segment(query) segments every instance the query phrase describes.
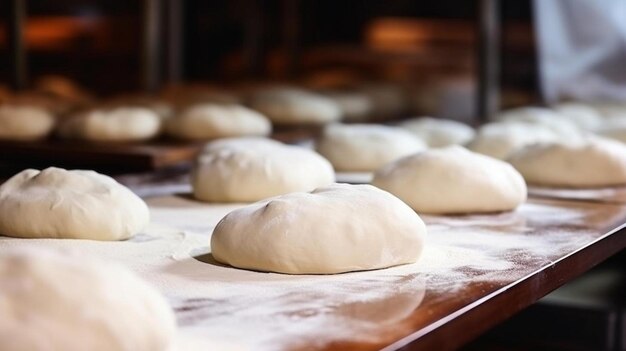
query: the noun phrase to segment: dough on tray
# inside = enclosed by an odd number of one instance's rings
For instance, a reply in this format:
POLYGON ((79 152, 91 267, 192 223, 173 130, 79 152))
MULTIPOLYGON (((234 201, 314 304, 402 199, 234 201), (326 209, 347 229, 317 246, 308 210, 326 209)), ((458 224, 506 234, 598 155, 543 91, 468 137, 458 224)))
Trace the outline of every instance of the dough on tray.
POLYGON ((43 170, 27 169, 15 175, 0 186, 0 235, 24 238, 64 238, 69 239, 118 240, 126 239, 142 230, 149 223, 149 211, 145 202, 128 189, 111 178, 93 171, 60 169, 51 167, 43 170))
POLYGON ((397 160, 376 172, 372 184, 397 196, 419 213, 443 214, 496 212, 512 210, 524 202, 527 196, 526 185, 521 175, 510 165, 503 161, 472 152, 460 146, 450 146, 445 148, 429 150, 397 160))
POLYGON ((2 105, 0 108, 0 140, 15 140, 28 141, 42 139, 46 137, 52 130, 55 124, 55 120, 51 113, 41 108, 27 106, 11 105, 2 105))
POLYGON ((169 135, 182 139, 195 140, 207 140, 227 137, 246 136, 263 136, 268 135, 271 131, 271 124, 267 118, 258 112, 239 105, 227 104, 204 103, 192 106, 186 109, 179 115, 166 121, 166 130, 169 135))
POLYGON ((73 253, 28 249, 8 249, 0 257, 0 285, 2 289, 0 296, 0 344, 4 351, 30 350, 35 351, 54 350, 77 351, 89 350, 94 351, 169 351, 174 345, 176 324, 173 312, 159 292, 122 267, 109 263, 95 260, 73 253))
POLYGON ((286 145, 269 139, 257 138, 233 138, 220 140, 209 144, 198 157, 192 173, 192 182, 194 197, 200 200, 211 202, 253 202, 269 197, 296 191, 310 191, 318 187, 334 183, 334 172, 330 163, 316 152, 302 147, 286 145))
POLYGON ((475 137, 467 146, 472 151, 500 159, 505 159, 512 153, 528 145, 539 142, 554 141, 561 139, 559 135, 549 128, 542 125, 527 123, 497 122, 486 124, 479 128, 475 137))
POLYGON ((63 138, 68 139, 78 139, 96 141, 117 141, 121 142, 132 141, 140 141, 150 139, 158 135, 161 129, 162 119, 153 111, 147 108, 141 107, 121 107, 110 109, 98 109, 80 113, 62 120, 58 128, 58 135, 63 138))
POLYGON ((474 137, 475 133, 473 128, 463 123, 452 120, 446 119, 427 117, 419 117, 404 121, 399 126, 408 130, 416 135, 426 142, 429 147, 443 147, 456 144, 464 145, 474 137))
POLYGON ((626 184, 626 145, 618 141, 597 137, 591 137, 584 140, 571 143, 543 143, 527 147, 513 154, 508 161, 519 170, 529 184, 559 187, 594 187, 613 186, 626 184))
POLYGON ((284 87, 273 87, 258 90, 251 96, 250 106, 268 117, 273 123, 286 125, 311 124, 323 124, 339 120, 342 116, 340 107, 331 99, 320 94, 296 88, 284 87))
POLYGON ((368 185, 335 184, 330 186, 317 189, 310 193, 292 193, 252 204, 229 213, 216 226, 211 239, 212 256, 218 261, 239 268, 294 274, 327 274, 376 269, 416 262, 421 254, 426 228, 420 217, 400 200, 389 193, 368 185))
POLYGON ((373 124, 334 124, 326 127, 315 148, 334 165, 335 170, 349 172, 363 172, 374 171, 383 165, 399 158, 425 149, 426 145, 422 140, 402 128, 373 124))

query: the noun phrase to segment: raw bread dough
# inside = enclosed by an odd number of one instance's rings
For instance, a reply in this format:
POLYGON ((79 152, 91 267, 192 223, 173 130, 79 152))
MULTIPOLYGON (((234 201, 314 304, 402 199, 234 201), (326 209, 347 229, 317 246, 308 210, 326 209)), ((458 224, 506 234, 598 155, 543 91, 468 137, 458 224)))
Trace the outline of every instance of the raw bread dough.
POLYGON ((300 147, 287 145, 271 140, 259 138, 234 138, 221 140, 209 144, 199 156, 192 172, 192 183, 194 196, 199 200, 211 202, 251 202, 274 196, 297 191, 310 191, 318 187, 327 185, 334 182, 334 172, 330 163, 318 154, 313 151, 300 147))
POLYGON ((583 136, 583 131, 574 123, 551 109, 538 107, 521 107, 502 111, 495 118, 502 122, 527 123, 539 125, 543 126, 551 130, 557 135, 563 138, 570 139, 576 139, 583 136))
POLYGON ((267 88, 256 92, 252 95, 250 106, 268 117, 273 123, 290 125, 297 124, 323 124, 339 120, 341 117, 341 111, 338 105, 331 99, 322 95, 308 91, 295 88, 281 87, 283 88, 267 88))
POLYGON ((565 102, 553 106, 555 111, 575 124, 582 129, 592 131, 598 129, 603 124, 603 117, 597 110, 586 104, 573 102, 565 102))
POLYGON ((102 261, 96 261, 74 253, 39 250, 11 249, 0 255, 0 304, 0 344, 5 351, 31 350, 102 351, 118 350, 135 351, 172 350, 176 325, 174 315, 164 298, 153 288, 122 267, 102 261))
POLYGON ((206 104, 195 105, 183 111, 179 116, 169 119, 166 123, 166 131, 171 135, 178 138, 192 140, 202 140, 240 136, 263 136, 268 135, 271 131, 271 124, 267 118, 256 111, 237 105, 232 105, 205 103, 206 104))
POLYGON ((408 92, 402 86, 386 82, 367 82, 359 85, 356 89, 367 96, 372 102, 373 109, 372 114, 373 119, 378 120, 387 120, 399 117, 409 109, 410 103, 408 92))
POLYGON ((28 141, 41 139, 46 137, 53 129, 55 122, 54 117, 46 110, 35 107, 12 105, 2 105, 0 108, 0 139, 9 140, 17 140, 28 141))
POLYGON ((429 150, 397 160, 376 172, 372 184, 397 196, 419 213, 443 214, 462 213, 476 213, 506 211, 514 209, 526 200, 527 190, 523 177, 510 165, 505 162, 473 152, 459 146, 450 146, 445 148, 429 150))
POLYGON ((484 125, 478 129, 477 133, 474 139, 467 145, 470 150, 493 157, 500 159, 506 159, 511 153, 524 147, 525 146, 539 142, 556 141, 562 138, 552 130, 542 125, 529 123, 497 122, 484 125))
POLYGON ((131 191, 111 178, 93 171, 75 170, 70 171, 52 167, 41 171, 32 169, 25 170, 12 177, 0 186, 0 235, 25 238, 62 238, 73 239, 118 240, 126 239, 142 230, 149 223, 149 211, 147 205, 131 191))
POLYGON ((332 163, 336 170, 350 172, 373 171, 387 163, 426 148, 425 142, 402 128, 371 124, 334 124, 326 127, 316 146, 317 150, 332 163))
POLYGON ((508 161, 519 170, 529 184, 562 187, 600 187, 626 184, 626 145, 619 142, 598 137, 594 137, 572 143, 543 143, 527 147, 513 154, 508 161))
POLYGON ((345 121, 354 122, 365 121, 371 116, 374 108, 372 100, 365 94, 357 91, 341 90, 333 90, 329 91, 324 91, 323 94, 333 100, 339 107, 342 112, 344 122, 345 121))
POLYGON ((400 127, 405 128, 419 137, 427 143, 429 147, 443 147, 456 144, 465 144, 474 138, 475 132, 473 128, 463 123, 452 120, 427 117, 420 117, 401 122, 400 127))
POLYGON ((401 201, 392 195, 369 185, 334 184, 330 186, 317 189, 310 193, 293 193, 262 201, 231 212, 218 223, 211 238, 212 255, 218 261, 239 268, 294 274, 327 274, 376 269, 416 262, 421 254, 426 228, 419 216, 401 201))
POLYGON ((153 111, 147 108, 139 107, 121 107, 108 110, 94 110, 86 112, 67 118, 61 122, 58 129, 58 133, 60 137, 70 139, 80 139, 96 141, 135 141, 146 140, 155 137, 159 132, 161 128, 161 118, 153 111))

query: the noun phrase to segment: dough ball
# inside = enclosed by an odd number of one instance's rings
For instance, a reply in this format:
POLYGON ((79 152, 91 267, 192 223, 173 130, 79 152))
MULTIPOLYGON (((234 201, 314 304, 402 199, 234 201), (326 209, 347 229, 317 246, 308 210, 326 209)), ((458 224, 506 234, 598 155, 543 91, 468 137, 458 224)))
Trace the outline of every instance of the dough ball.
POLYGON ((203 140, 239 136, 263 136, 268 135, 271 131, 271 124, 268 119, 256 111, 237 105, 229 105, 206 103, 207 104, 196 105, 184 110, 179 116, 169 119, 166 123, 166 129, 169 134, 177 138, 192 140, 203 140))
POLYGON ((350 172, 373 171, 385 164, 404 156, 408 155, 426 148, 425 142, 402 128, 371 124, 353 124, 349 125, 339 124, 334 124, 326 127, 316 146, 318 152, 328 159, 333 165, 336 170, 350 172))
POLYGON ((31 350, 102 351, 116 350, 135 351, 172 350, 176 325, 172 311, 162 296, 153 288, 122 267, 102 261, 97 261, 78 255, 45 250, 21 250, 13 249, 0 255, 0 315, 0 344, 5 351, 31 350))
POLYGON ((142 230, 149 223, 149 211, 147 205, 131 191, 111 178, 93 171, 69 170, 51 167, 41 171, 32 169, 25 170, 12 177, 0 186, 0 235, 25 238, 61 238, 72 239, 117 240, 127 239, 142 230))
POLYGON ((250 106, 268 117, 273 123, 286 125, 305 124, 323 124, 339 120, 341 117, 341 111, 338 105, 331 99, 320 94, 294 88, 268 88, 256 92, 252 95, 250 106))
POLYGON ((0 108, 0 139, 7 140, 14 140, 29 141, 42 139, 49 135, 55 125, 55 120, 51 113, 43 109, 32 107, 12 105, 2 105, 0 108))
POLYGON ((157 136, 161 128, 161 118, 153 111, 147 108, 139 107, 121 107, 108 110, 93 110, 75 115, 64 120, 60 124, 58 128, 58 133, 60 137, 68 139, 78 139, 94 141, 114 141, 121 142, 146 140, 157 136))
POLYGON ((299 191, 310 191, 318 187, 327 185, 334 182, 334 172, 330 163, 314 151, 299 147, 286 145, 272 140, 257 138, 236 138, 220 140, 209 144, 198 157, 192 173, 192 185, 195 198, 203 201, 214 202, 251 202, 282 194, 299 191))
POLYGON ((582 137, 583 134, 581 129, 571 121, 554 111, 546 108, 534 107, 521 107, 500 112, 496 117, 499 121, 504 122, 526 123, 540 125, 545 127, 551 130, 560 137, 573 139, 582 137))
POLYGON ((166 119, 173 116, 175 112, 173 106, 166 101, 149 95, 137 94, 128 94, 124 95, 120 95, 111 99, 110 99, 101 105, 102 109, 109 110, 123 108, 142 108, 149 109, 163 119, 166 119))
POLYGON ((601 126, 603 122, 603 117, 597 110, 588 105, 574 102, 559 103, 553 107, 555 111, 582 129, 591 131, 595 130, 601 126))
POLYGON ((407 120, 400 124, 400 127, 405 128, 419 137, 427 143, 429 147, 443 147, 456 144, 465 144, 474 138, 475 133, 473 128, 463 123, 451 120, 427 117, 420 117, 407 120))
POLYGON ((380 82, 369 83, 365 83, 358 86, 358 91, 366 95, 372 101, 373 109, 372 115, 374 119, 381 120, 386 120, 396 118, 407 112, 410 106, 410 101, 408 92, 402 86, 390 83, 380 82))
POLYGON ((596 137, 573 143, 543 143, 527 147, 513 154, 508 160, 524 177, 529 184, 560 187, 600 187, 626 184, 626 145, 616 141, 596 137))
POLYGON ((553 141, 561 139, 553 130, 542 125, 526 123, 513 123, 495 122, 484 125, 478 129, 477 133, 474 139, 467 145, 470 150, 496 158, 501 159, 505 159, 512 153, 528 145, 540 142, 553 141))
POLYGON ((365 121, 371 116, 374 108, 372 100, 364 93, 353 91, 332 90, 323 92, 323 94, 333 100, 339 107, 342 113, 344 121, 354 122, 365 121))
POLYGON ((429 150, 397 160, 376 172, 372 184, 397 196, 419 213, 443 214, 464 213, 479 213, 505 211, 514 209, 526 200, 527 192, 526 185, 522 176, 510 165, 503 161, 475 153, 459 146, 450 146, 445 148, 429 150))
POLYGON ((390 194, 369 185, 334 184, 330 186, 317 189, 310 193, 293 193, 262 201, 231 212, 218 223, 211 238, 212 255, 218 261, 239 268, 294 274, 327 274, 376 269, 416 262, 421 254, 426 228, 419 216, 401 201, 390 194))

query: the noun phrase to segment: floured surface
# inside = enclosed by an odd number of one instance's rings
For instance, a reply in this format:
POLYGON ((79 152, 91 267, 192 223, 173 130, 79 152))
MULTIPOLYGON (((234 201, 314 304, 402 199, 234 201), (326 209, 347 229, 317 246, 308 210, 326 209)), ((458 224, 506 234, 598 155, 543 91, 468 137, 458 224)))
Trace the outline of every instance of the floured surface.
POLYGON ((460 308, 545 266, 598 239, 626 217, 626 208, 614 205, 548 201, 532 201, 515 212, 490 215, 441 217, 424 215, 429 231, 423 257, 418 263, 383 270, 323 276, 295 276, 247 271, 221 266, 212 259, 208 245, 211 231, 222 216, 241 205, 214 205, 198 203, 187 196, 168 196, 148 199, 153 222, 145 233, 125 242, 104 242, 69 240, 32 240, 0 238, 0 251, 12 246, 45 246, 77 251, 85 255, 123 263, 160 289, 167 297, 176 311, 183 341, 200 349, 212 349, 243 350, 322 349, 357 344, 366 349, 377 349, 449 315, 460 308))
POLYGON ((528 188, 529 196, 531 196, 569 200, 591 201, 622 204, 626 204, 626 186, 616 187, 592 188, 585 189, 563 188, 556 188, 532 186, 528 188))

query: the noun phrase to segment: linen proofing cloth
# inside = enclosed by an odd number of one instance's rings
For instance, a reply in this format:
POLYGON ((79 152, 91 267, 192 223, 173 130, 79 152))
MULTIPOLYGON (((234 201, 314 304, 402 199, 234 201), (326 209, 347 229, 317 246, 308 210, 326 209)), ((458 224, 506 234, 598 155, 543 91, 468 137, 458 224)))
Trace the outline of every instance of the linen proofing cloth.
POLYGON ((564 99, 571 99, 585 101, 626 101, 626 0, 603 0, 599 1, 581 0, 534 0, 535 28, 539 54, 539 63, 541 86, 545 100, 549 103, 564 99))

